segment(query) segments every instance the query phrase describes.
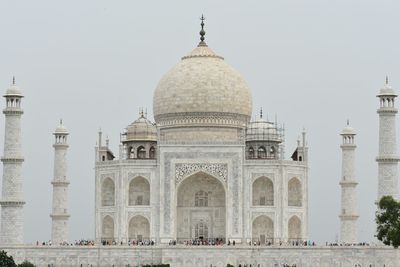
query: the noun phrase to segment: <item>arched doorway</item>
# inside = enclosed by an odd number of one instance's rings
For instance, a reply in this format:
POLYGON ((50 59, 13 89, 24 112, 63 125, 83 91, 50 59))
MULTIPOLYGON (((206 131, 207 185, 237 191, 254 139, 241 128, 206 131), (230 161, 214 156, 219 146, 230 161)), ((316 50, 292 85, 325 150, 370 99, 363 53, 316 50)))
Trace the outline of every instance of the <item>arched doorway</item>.
POLYGON ((301 224, 301 220, 295 215, 291 217, 288 222, 288 237, 289 241, 301 241, 302 237, 301 224))
POLYGON ((110 244, 114 241, 114 221, 112 217, 108 215, 104 217, 102 221, 102 233, 101 238, 102 242, 110 244))
POLYGON ((214 240, 216 239, 224 241, 226 233, 226 206, 225 189, 221 182, 216 178, 203 172, 199 172, 187 178, 179 185, 177 192, 177 221, 176 230, 178 242, 193 240, 214 240))
POLYGON ((274 232, 274 225, 272 220, 268 217, 264 215, 262 215, 254 219, 254 220, 252 224, 252 238, 253 242, 259 242, 262 244, 269 244, 267 243, 273 244, 274 232))
POLYGON ((133 217, 132 217, 130 221, 129 220, 128 238, 131 240, 141 241, 150 239, 150 226, 149 222, 145 217, 138 215, 133 217))

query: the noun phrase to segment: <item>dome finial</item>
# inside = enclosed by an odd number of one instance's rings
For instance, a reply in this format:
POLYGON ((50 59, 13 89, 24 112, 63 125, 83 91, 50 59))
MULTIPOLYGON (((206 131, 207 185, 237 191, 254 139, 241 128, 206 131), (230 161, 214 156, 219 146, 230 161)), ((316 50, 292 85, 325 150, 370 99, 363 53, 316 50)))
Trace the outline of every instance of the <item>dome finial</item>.
POLYGON ((260 111, 260 119, 262 119, 263 115, 263 111, 261 106, 260 111))
POLYGON ((13 76, 12 85, 15 85, 16 84, 15 80, 15 76, 13 76))
POLYGON ((63 123, 63 120, 61 118, 60 120, 60 125, 64 124, 63 123))
POLYGON ((201 21, 201 26, 200 37, 201 35, 200 39, 200 43, 198 44, 199 48, 201 46, 207 46, 204 40, 205 40, 205 37, 204 37, 206 33, 205 32, 204 27, 204 23, 205 17, 204 19, 203 13, 200 19, 201 21))
POLYGON ((349 126, 349 119, 347 119, 347 126, 349 126))
POLYGON ((140 117, 144 118, 145 116, 144 109, 145 108, 141 107, 139 113, 140 117))
POLYGON ((389 82, 388 78, 388 75, 386 75, 385 85, 386 84, 387 86, 389 82))

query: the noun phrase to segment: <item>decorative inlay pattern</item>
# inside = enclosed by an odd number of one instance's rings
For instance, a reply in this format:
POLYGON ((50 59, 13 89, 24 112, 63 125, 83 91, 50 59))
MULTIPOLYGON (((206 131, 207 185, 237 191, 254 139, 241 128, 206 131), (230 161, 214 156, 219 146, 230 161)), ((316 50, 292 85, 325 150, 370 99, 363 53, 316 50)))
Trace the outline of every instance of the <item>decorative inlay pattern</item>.
POLYGON ((175 167, 175 184, 177 184, 185 178, 190 175, 199 171, 202 171, 216 177, 225 182, 227 181, 228 175, 228 168, 227 164, 215 163, 185 163, 181 164, 176 164, 175 167))

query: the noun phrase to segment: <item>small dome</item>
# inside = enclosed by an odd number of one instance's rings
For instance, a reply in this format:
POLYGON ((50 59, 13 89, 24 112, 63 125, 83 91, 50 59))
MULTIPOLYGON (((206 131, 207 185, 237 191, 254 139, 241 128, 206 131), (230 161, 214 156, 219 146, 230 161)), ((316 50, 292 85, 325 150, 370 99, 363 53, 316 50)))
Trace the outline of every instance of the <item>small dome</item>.
POLYGON ((342 130, 341 136, 342 135, 355 135, 356 133, 354 129, 352 127, 348 126, 346 127, 342 130))
POLYGON ((378 97, 383 96, 397 96, 397 95, 394 90, 389 84, 388 77, 386 77, 386 80, 384 85, 380 90, 378 97))
POLYGON ((156 141, 157 139, 157 130, 155 124, 151 122, 151 121, 147 119, 143 112, 141 112, 141 114, 139 118, 129 125, 126 129, 126 140, 124 141, 156 141))
POLYGON ((282 137, 279 133, 277 125, 275 125, 275 123, 263 119, 261 115, 257 120, 250 122, 247 128, 246 133, 246 141, 253 141, 262 140, 266 141, 283 142, 282 137))
POLYGON ((347 124, 347 125, 342 131, 341 135, 356 135, 356 133, 354 129, 347 124))
POLYGON ((68 134, 68 131, 63 124, 62 120, 60 120, 60 124, 58 126, 55 130, 54 134, 68 134))
POLYGON ((215 54, 213 50, 206 46, 198 46, 188 55, 182 58, 182 60, 163 76, 156 88, 153 99, 153 109, 156 122, 159 123, 165 118, 174 118, 171 120, 178 120, 187 116, 196 117, 200 117, 211 114, 220 114, 224 116, 240 117, 243 122, 243 126, 247 124, 251 116, 252 107, 251 94, 249 87, 239 72, 226 63, 222 57, 215 54))
POLYGON ((8 97, 15 96, 19 97, 23 97, 23 96, 19 88, 16 84, 15 81, 15 77, 13 77, 13 80, 11 85, 7 90, 5 95, 3 96, 8 97))

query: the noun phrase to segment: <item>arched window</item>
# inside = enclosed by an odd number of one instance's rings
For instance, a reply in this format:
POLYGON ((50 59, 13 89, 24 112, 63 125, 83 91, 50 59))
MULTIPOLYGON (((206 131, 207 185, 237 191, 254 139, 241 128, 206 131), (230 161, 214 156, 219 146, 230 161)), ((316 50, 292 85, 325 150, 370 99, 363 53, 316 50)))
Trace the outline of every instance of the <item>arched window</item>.
POLYGON ((253 159, 254 157, 254 151, 253 147, 250 147, 248 150, 248 157, 249 159, 253 159))
POLYGON ((137 158, 142 159, 144 159, 146 156, 146 151, 144 147, 143 146, 139 146, 141 147, 138 147, 137 152, 137 158))
POLYGON ((201 219, 200 222, 195 225, 195 238, 198 239, 207 239, 208 237, 208 227, 201 219))
POLYGON ((135 152, 133 147, 129 147, 128 154, 129 152, 129 158, 132 159, 135 157, 135 152))
POLYGON ((259 146, 257 153, 258 151, 258 158, 266 158, 266 151, 265 147, 261 146, 260 148, 259 146))
POLYGON ((269 178, 265 177, 261 177, 256 179, 253 183, 252 190, 252 200, 253 206, 273 206, 274 204, 274 190, 273 183, 269 178))
POLYGON ((208 193, 201 190, 197 192, 196 191, 195 198, 195 206, 198 207, 207 207, 208 205, 208 193))
POLYGON ((156 156, 155 152, 155 148, 152 146, 149 151, 149 158, 154 159, 156 156))
POLYGON ((102 206, 114 206, 115 204, 115 186, 113 180, 109 178, 106 178, 103 182, 101 188, 101 200, 102 206))
POLYGON ((132 179, 130 183, 129 184, 129 198, 128 205, 132 206, 137 205, 149 205, 150 203, 150 185, 148 181, 143 177, 137 177, 133 179, 132 179))
POLYGON ((288 206, 294 206, 301 207, 302 205, 302 190, 300 181, 296 178, 292 178, 288 183, 288 206))
POLYGON ((270 158, 274 159, 275 157, 276 159, 276 150, 274 146, 271 146, 269 150, 270 156, 270 158))

